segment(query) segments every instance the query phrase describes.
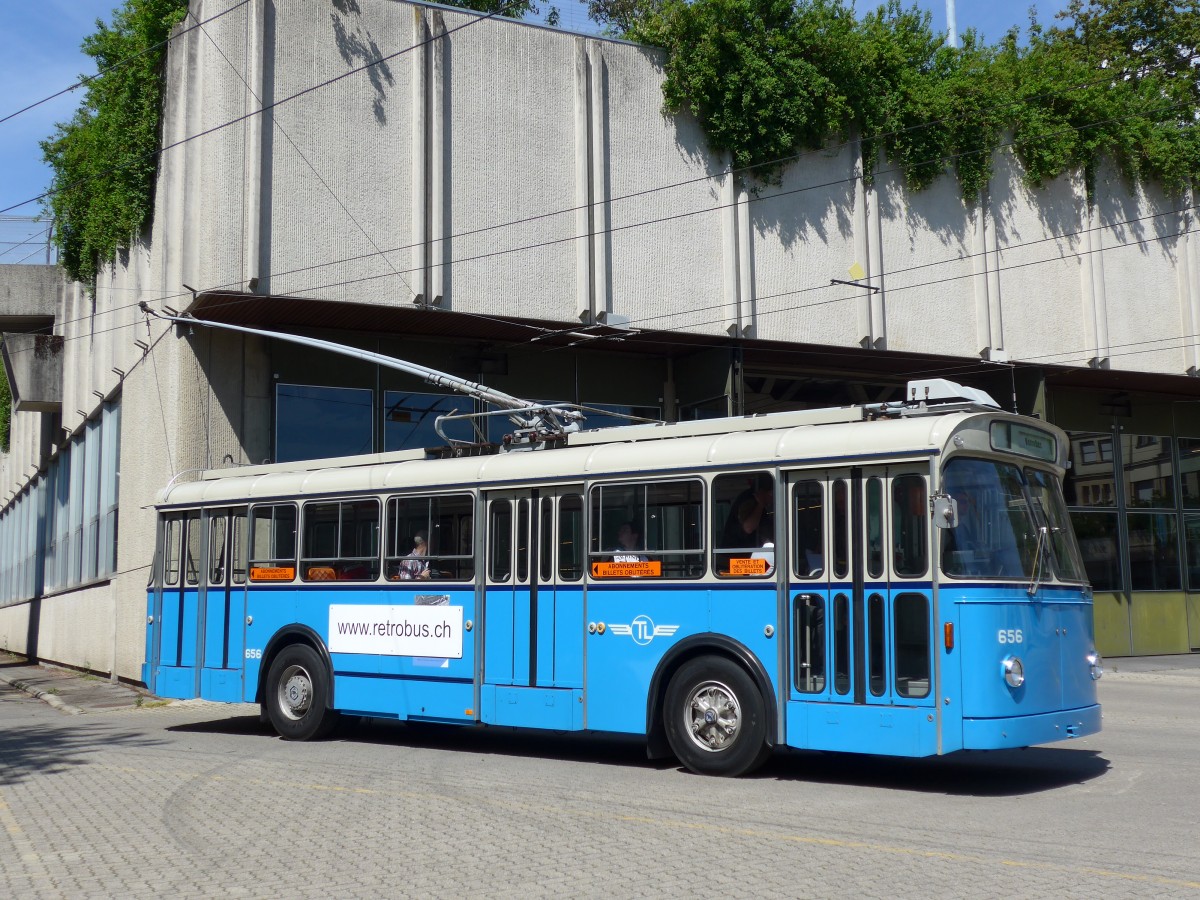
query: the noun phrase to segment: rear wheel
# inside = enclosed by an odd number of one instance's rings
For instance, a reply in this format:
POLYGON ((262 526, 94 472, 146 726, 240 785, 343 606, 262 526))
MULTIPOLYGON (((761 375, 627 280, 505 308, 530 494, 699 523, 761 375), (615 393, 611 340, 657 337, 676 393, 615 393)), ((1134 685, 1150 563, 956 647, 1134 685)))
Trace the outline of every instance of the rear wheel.
POLYGON ((765 704, 757 687, 749 675, 738 665, 723 657, 706 656, 685 663, 672 678, 665 697, 664 724, 669 744, 677 757, 688 769, 699 774, 733 777, 748 773, 763 763, 769 754, 766 738, 765 704))
POLYGON ((302 741, 326 737, 338 723, 338 712, 326 708, 330 693, 329 673, 318 653, 306 644, 295 644, 282 649, 270 666, 265 693, 265 705, 272 725, 280 736, 288 740, 302 741))

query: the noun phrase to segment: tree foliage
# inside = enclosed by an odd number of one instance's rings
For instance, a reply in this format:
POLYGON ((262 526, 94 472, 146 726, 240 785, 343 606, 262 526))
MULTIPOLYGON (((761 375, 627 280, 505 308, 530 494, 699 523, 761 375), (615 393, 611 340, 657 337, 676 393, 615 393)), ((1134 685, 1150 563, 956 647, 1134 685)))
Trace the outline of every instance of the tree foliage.
POLYGON ((93 288, 99 264, 113 258, 118 248, 129 245, 151 217, 159 148, 165 42, 173 26, 187 14, 187 0, 126 0, 122 7, 114 11, 111 26, 98 19, 96 32, 85 38, 81 49, 96 61, 98 74, 87 81, 85 96, 73 119, 56 127, 55 135, 40 144, 45 158, 54 173, 46 206, 56 223, 55 238, 65 270, 74 278, 93 288))
POLYGON ((9 432, 11 413, 11 392, 4 367, 0 364, 0 453, 8 453, 10 444, 10 436, 9 432))
POLYGON ((849 0, 592 0, 590 14, 614 33, 666 49, 664 108, 671 115, 686 110, 697 116, 714 151, 729 154, 734 166, 768 181, 798 154, 839 139, 861 136, 869 169, 881 158, 901 170, 908 187, 920 190, 946 171, 956 172, 965 197, 976 198, 991 176, 993 156, 1010 135, 1029 182, 1037 185, 1071 171, 1082 171, 1090 194, 1101 159, 1111 159, 1131 182, 1155 181, 1169 191, 1180 191, 1200 168, 1197 115, 1200 110, 1200 71, 1195 66, 1200 37, 1200 0, 1074 0, 1049 29, 1033 21, 1024 45, 1015 29, 991 46, 969 31, 956 49, 932 30, 930 14, 893 0, 858 19, 849 0))

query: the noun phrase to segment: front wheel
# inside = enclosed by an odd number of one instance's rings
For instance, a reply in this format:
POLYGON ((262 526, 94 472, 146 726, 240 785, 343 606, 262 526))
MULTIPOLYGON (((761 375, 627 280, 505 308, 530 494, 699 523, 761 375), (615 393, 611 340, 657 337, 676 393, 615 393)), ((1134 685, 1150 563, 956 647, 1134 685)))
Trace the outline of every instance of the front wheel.
POLYGON ((668 741, 677 758, 690 770, 699 774, 732 777, 748 773, 759 766, 767 757, 765 706, 762 696, 752 679, 740 666, 722 657, 708 656, 686 662, 671 679, 665 699, 664 722, 668 741))
POLYGON ((326 708, 330 693, 329 673, 318 653, 306 644, 295 644, 282 649, 270 665, 265 694, 265 703, 271 724, 280 736, 287 740, 303 741, 325 737, 333 730, 338 720, 337 712, 326 708))

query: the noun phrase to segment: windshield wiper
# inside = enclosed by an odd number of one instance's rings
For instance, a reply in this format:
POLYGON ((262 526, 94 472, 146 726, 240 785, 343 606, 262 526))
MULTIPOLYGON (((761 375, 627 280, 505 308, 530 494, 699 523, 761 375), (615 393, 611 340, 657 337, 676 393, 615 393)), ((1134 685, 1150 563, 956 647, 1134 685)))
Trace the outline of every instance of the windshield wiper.
POLYGON ((1026 592, 1032 597, 1040 587, 1043 576, 1042 569, 1042 564, 1047 548, 1048 527, 1043 525, 1038 527, 1038 538, 1035 550, 1035 558, 1033 567, 1032 580, 1026 592))

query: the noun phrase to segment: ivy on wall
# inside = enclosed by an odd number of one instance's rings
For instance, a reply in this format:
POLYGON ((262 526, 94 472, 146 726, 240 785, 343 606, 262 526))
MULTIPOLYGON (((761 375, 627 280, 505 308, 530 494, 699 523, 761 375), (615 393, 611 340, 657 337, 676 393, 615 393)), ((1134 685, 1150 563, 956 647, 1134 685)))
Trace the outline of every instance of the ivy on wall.
POLYGON ((11 393, 4 366, 0 364, 0 454, 9 452, 10 441, 11 393))
POLYGON ((1050 29, 1032 21, 1024 44, 1015 29, 991 46, 969 31, 956 49, 932 30, 930 14, 893 0, 858 19, 849 0, 592 0, 591 15, 627 38, 666 49, 664 108, 669 115, 687 111, 698 117, 712 149, 762 181, 771 181, 800 153, 855 136, 863 138, 865 158, 898 167, 910 189, 924 188, 945 171, 955 172, 967 200, 977 197, 991 176, 993 153, 1009 140, 1031 186, 1074 171, 1082 171, 1090 197, 1101 160, 1109 158, 1132 183, 1156 182, 1171 193, 1182 191, 1200 168, 1200 82, 1196 48, 1200 47, 1200 0, 1073 0, 1050 29))
POLYGON ((112 259, 119 248, 128 246, 151 219, 157 170, 166 41, 173 26, 185 18, 188 0, 125 0, 124 6, 114 11, 111 26, 97 20, 97 31, 83 40, 82 50, 96 61, 99 74, 87 81, 85 96, 73 119, 56 127, 55 135, 40 144, 53 175, 46 207, 56 222, 55 235, 60 261, 70 276, 93 288, 99 264, 112 259))

